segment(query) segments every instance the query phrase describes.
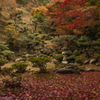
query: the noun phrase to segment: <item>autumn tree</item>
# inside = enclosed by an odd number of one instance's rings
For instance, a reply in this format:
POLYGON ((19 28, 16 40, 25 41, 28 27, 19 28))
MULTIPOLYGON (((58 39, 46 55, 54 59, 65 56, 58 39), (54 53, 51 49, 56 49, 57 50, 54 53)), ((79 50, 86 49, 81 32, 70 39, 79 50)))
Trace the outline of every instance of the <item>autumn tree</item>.
POLYGON ((51 17, 50 18, 49 21, 54 21, 54 23, 53 27, 54 27, 58 30, 54 33, 59 34, 76 34, 74 33, 81 34, 90 34, 88 30, 89 29, 91 29, 91 27, 95 27, 95 26, 99 27, 100 23, 100 9, 99 11, 100 6, 96 5, 97 6, 86 6, 86 2, 87 4, 88 0, 53 0, 53 2, 51 4, 47 5, 48 11, 47 10, 46 14, 51 17))

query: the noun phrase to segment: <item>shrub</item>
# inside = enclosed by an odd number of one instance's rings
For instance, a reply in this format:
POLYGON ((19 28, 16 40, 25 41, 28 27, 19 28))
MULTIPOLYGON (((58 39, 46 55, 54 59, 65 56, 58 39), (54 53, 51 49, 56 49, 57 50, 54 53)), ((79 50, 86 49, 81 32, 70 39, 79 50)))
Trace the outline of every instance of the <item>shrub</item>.
POLYGON ((21 59, 19 60, 21 61, 25 61, 23 62, 27 61, 27 58, 23 58, 21 59))
POLYGON ((42 30, 40 30, 37 32, 41 34, 42 32, 42 30))
POLYGON ((40 68, 40 72, 46 72, 46 63, 51 61, 50 58, 44 57, 30 57, 28 60, 32 62, 34 65, 34 63, 38 65, 36 66, 40 68))
POLYGON ((77 50, 76 49, 73 53, 73 55, 78 56, 79 55, 79 51, 77 50))
POLYGON ((40 37, 37 36, 33 39, 40 41, 40 37))
POLYGON ((10 49, 7 47, 10 46, 5 43, 7 42, 0 42, 0 51, 6 50, 10 49))
POLYGON ((75 62, 80 63, 82 62, 82 59, 78 56, 77 58, 76 56, 75 62))
POLYGON ((67 55, 70 56, 72 55, 72 52, 70 51, 68 51, 67 55))
POLYGON ((4 50, 3 52, 2 50, 2 54, 5 56, 8 56, 13 54, 15 53, 9 50, 4 50))
POLYGON ((61 54, 54 54, 53 57, 54 58, 57 60, 62 61, 63 57, 63 55, 61 54))
POLYGON ((37 36, 38 36, 38 33, 35 33, 32 35, 37 36))
POLYGON ((68 57, 65 59, 68 61, 75 60, 75 55, 72 55, 68 57))
POLYGON ((39 54, 39 57, 44 57, 44 54, 39 54))
POLYGON ((46 35, 47 34, 42 34, 41 37, 41 39, 45 39, 46 35))
POLYGON ((27 64, 22 62, 19 62, 12 65, 12 67, 18 71, 16 72, 23 73, 24 73, 28 65, 27 64))
POLYGON ((0 59, 0 69, 1 71, 1 66, 5 64, 6 63, 8 63, 8 60, 4 59, 0 59))
POLYGON ((38 40, 34 40, 34 44, 37 45, 39 45, 39 41, 38 40))

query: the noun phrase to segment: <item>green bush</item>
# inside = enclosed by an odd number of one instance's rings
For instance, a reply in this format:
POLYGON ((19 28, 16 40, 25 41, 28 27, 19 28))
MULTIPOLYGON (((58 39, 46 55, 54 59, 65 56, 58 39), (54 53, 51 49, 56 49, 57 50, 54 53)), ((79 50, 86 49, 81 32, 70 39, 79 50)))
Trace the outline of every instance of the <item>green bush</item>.
POLYGON ((37 36, 38 36, 38 33, 35 33, 32 35, 37 36))
POLYGON ((39 57, 44 57, 44 54, 39 54, 39 57))
POLYGON ((1 71, 1 66, 5 64, 6 63, 8 63, 8 60, 4 59, 0 59, 0 69, 1 71))
POLYGON ((79 55, 79 51, 78 50, 74 50, 73 55, 78 56, 79 55))
POLYGON ((33 39, 40 41, 40 37, 37 36, 33 39))
POLYGON ((6 50, 10 49, 8 47, 9 45, 5 43, 7 42, 0 42, 0 51, 6 50))
POLYGON ((27 64, 22 62, 19 62, 12 65, 12 67, 18 71, 16 72, 23 73, 24 73, 28 65, 27 64))
POLYGON ((63 57, 63 55, 61 54, 54 54, 53 57, 54 58, 57 60, 62 61, 63 57))
POLYGON ((42 32, 42 30, 40 30, 37 32, 41 34, 42 32))
POLYGON ((9 50, 5 50, 1 52, 4 56, 6 56, 14 54, 15 53, 9 50))
POLYGON ((21 59, 19 60, 21 61, 25 61, 23 62, 27 61, 27 58, 23 58, 21 59))
POLYGON ((45 39, 46 35, 47 34, 41 34, 41 39, 45 39))
POLYGON ((70 51, 68 51, 67 55, 70 56, 72 55, 72 52, 70 51))
POLYGON ((40 68, 40 72, 46 72, 46 63, 51 61, 50 58, 44 57, 31 57, 27 60, 31 61, 34 65, 34 62, 37 66, 38 67, 40 68))
POLYGON ((75 58, 75 55, 72 55, 66 58, 67 61, 75 60, 76 56, 75 58))
POLYGON ((38 40, 34 40, 34 44, 37 45, 39 45, 39 41, 38 40))
POLYGON ((78 56, 77 58, 76 56, 75 62, 80 63, 82 62, 82 59, 78 56))

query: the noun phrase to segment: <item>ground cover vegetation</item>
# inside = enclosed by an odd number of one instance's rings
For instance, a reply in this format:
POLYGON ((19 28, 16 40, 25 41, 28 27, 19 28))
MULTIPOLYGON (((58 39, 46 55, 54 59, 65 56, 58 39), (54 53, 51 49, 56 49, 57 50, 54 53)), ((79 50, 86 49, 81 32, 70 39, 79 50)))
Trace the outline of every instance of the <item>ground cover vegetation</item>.
POLYGON ((100 38, 99 40, 100 32, 100 0, 53 0, 48 4, 49 0, 45 1, 46 0, 29 0, 30 2, 29 4, 27 0, 16 0, 17 3, 24 5, 23 7, 28 4, 32 6, 27 9, 22 11, 22 7, 21 10, 15 10, 14 5, 14 12, 10 12, 9 17, 12 22, 6 22, 8 19, 7 18, 3 18, 2 13, 2 7, 5 6, 5 2, 0 1, 0 11, 1 15, 0 18, 6 19, 6 21, 2 21, 7 23, 0 32, 0 34, 5 32, 6 37, 6 41, 0 41, 0 76, 1 77, 0 84, 0 99, 4 98, 6 95, 9 99, 10 97, 14 100, 22 100, 26 99, 31 100, 85 100, 100 100, 100 71, 95 71, 93 70, 89 72, 85 70, 84 63, 85 60, 90 60, 95 58, 93 65, 98 59, 98 66, 100 62, 100 38), (67 43, 67 55, 66 60, 70 63, 78 63, 81 70, 80 74, 64 74, 64 75, 56 73, 56 70, 65 66, 65 65, 61 63, 63 59, 62 48, 66 46, 67 43), (52 61, 55 65, 55 69, 47 69, 47 63, 52 61), (34 71, 26 70, 28 66, 34 67, 34 66, 39 68, 39 71, 34 71), (22 20, 25 19, 21 16, 26 13, 29 17, 29 13, 31 16, 26 23, 22 20), (2 68, 2 66, 11 61, 15 63, 6 68, 2 68), (36 4, 33 8, 31 7, 36 4))

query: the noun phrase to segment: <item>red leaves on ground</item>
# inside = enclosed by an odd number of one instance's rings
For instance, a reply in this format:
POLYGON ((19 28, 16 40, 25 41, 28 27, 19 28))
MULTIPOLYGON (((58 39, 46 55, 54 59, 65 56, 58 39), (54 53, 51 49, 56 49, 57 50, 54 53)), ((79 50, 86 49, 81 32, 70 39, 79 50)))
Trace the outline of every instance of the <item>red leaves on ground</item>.
MULTIPOLYGON (((47 74, 37 74, 37 75, 33 73, 32 75, 28 74, 24 75, 23 78, 25 80, 22 80, 22 86, 23 87, 19 88, 19 92, 14 93, 10 94, 9 95, 15 98, 16 98, 16 100, 26 99, 35 100, 47 100, 51 99, 56 100, 88 100, 99 100, 100 98, 100 72, 81 72, 81 75, 69 74, 61 75, 63 74, 57 74, 53 72, 51 72, 47 74)), ((2 98, 2 95, 0 95, 1 96, 2 98)), ((1 88, 0 90, 2 90, 1 88)), ((10 91, 9 93, 11 93, 10 91)), ((1 91, 0 93, 1 94, 1 91)))

